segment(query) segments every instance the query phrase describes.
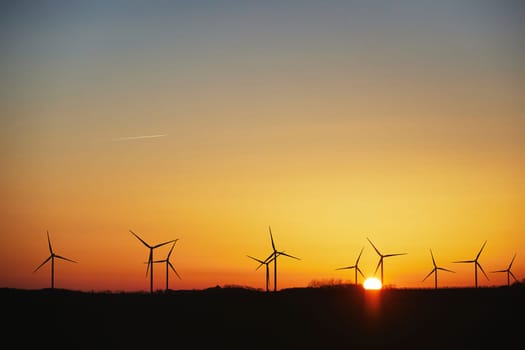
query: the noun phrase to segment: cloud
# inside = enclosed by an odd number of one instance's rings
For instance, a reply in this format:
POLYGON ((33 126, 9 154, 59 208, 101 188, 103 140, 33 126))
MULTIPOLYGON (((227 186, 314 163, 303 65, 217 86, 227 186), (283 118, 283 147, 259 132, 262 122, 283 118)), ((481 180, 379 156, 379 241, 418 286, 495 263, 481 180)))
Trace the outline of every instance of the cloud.
POLYGON ((166 135, 164 134, 157 134, 153 135, 149 135, 133 136, 121 137, 113 139, 112 141, 119 141, 134 140, 147 139, 165 137, 166 135))

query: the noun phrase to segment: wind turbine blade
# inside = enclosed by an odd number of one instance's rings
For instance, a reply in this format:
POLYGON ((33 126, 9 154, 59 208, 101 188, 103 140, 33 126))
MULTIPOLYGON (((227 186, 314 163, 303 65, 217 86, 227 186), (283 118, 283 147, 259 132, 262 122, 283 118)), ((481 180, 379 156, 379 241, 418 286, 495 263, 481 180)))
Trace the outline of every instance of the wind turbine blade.
POLYGON ((146 276, 148 276, 149 268, 150 270, 150 264, 152 269, 153 269, 152 263, 153 259, 153 255, 152 250, 151 248, 150 251, 147 264, 146 276))
POLYGON ((47 235, 48 245, 50 253, 53 254, 52 246, 51 243, 49 233, 50 232, 46 231, 47 235))
POLYGON ((178 239, 174 241, 172 246, 170 250, 169 251, 168 255, 167 256, 167 260, 169 260, 169 258, 173 250, 178 239))
POLYGON ((365 276, 362 272, 359 267, 358 268, 356 264, 356 268, 359 273, 360 273, 363 278, 365 278, 365 276))
POLYGON ((518 280, 513 273, 509 270, 508 273, 513 277, 515 281, 519 281, 518 280))
POLYGON ((477 255, 475 260, 477 260, 479 257, 481 253, 487 242, 486 239, 482 246, 477 255))
POLYGON ((165 245, 173 242, 175 242, 178 240, 170 240, 165 242, 164 242, 156 245, 152 247, 154 249, 165 245))
POLYGON ((488 280, 489 280, 488 276, 485 272, 480 264, 476 262, 476 264, 480 269, 487 279, 488 280))
POLYGON ((436 267, 436 269, 449 272, 455 273, 456 272, 445 268, 440 267, 436 267))
POLYGON ((362 253, 364 249, 364 246, 363 246, 359 254, 355 264, 357 267, 357 263, 358 264, 361 257, 362 253))
POLYGON ((435 266, 433 267, 436 267, 435 258, 434 260, 433 254, 431 249, 429 249, 430 251, 431 256, 433 265, 435 266))
POLYGON ((248 257, 260 263, 260 264, 264 264, 265 262, 261 260, 256 258, 249 255, 246 256, 248 257))
POLYGON ((337 268, 334 270, 338 270, 351 269, 355 267, 353 266, 348 266, 346 267, 337 268))
POLYGON ((180 280, 181 278, 180 276, 171 263, 172 262, 167 261, 169 262, 167 262, 169 266, 177 276, 180 280))
POLYGON ((430 276, 434 273, 435 273, 435 269, 436 271, 435 267, 433 270, 432 268, 432 271, 428 273, 422 281, 423 282, 430 276))
POLYGON ((461 261, 453 261, 453 263, 473 263, 476 261, 474 260, 465 260, 461 261))
POLYGON ((407 255, 407 253, 398 253, 394 254, 387 254, 383 256, 385 258, 390 257, 403 255, 407 255))
POLYGON ((55 256, 55 257, 61 259, 69 261, 74 263, 78 263, 77 262, 68 258, 62 257, 64 256, 56 255, 55 256))
POLYGON ((279 255, 282 255, 292 258, 299 260, 301 260, 300 258, 293 256, 284 252, 278 252, 279 255))
POLYGON ((146 274, 145 274, 147 278, 149 271, 149 267, 150 263, 148 260, 147 265, 146 274))
POLYGON ((379 261, 374 272, 374 274, 376 273, 382 263, 382 258, 383 260, 382 256, 379 260, 379 261))
POLYGON ((269 225, 269 232, 270 234, 272 247, 275 252, 276 250, 274 242, 272 233, 271 228, 269 225))
POLYGON ((151 248, 153 248, 141 238, 135 233, 131 230, 129 230, 133 235, 143 243, 146 247, 151 248))
POLYGON ((256 270, 257 270, 264 264, 266 264, 267 265, 276 260, 276 259, 279 254, 277 253, 272 253, 263 263, 258 266, 256 270))
POLYGON ((261 260, 248 255, 246 256, 260 263, 257 267, 256 270, 257 271, 261 266, 265 264, 265 262, 261 260))
POLYGON ((490 271, 490 273, 506 272, 507 272, 507 269, 504 270, 502 270, 490 271))
POLYGON ((366 239, 368 240, 374 249, 377 253, 378 255, 382 256, 382 255, 372 242, 368 237, 366 239))
POLYGON ((45 261, 38 266, 33 272, 35 272, 48 262, 52 257, 52 255, 51 255, 46 259, 45 260, 45 261))
POLYGON ((508 267, 509 271, 515 259, 516 255, 515 253, 508 267))
POLYGON ((248 255, 246 256, 260 263, 255 270, 257 271, 262 265, 270 263, 273 259, 271 259, 274 254, 274 252, 263 261, 261 260, 248 255))
POLYGON ((278 254, 276 252, 272 252, 264 261, 263 263, 268 263, 275 259, 278 254))

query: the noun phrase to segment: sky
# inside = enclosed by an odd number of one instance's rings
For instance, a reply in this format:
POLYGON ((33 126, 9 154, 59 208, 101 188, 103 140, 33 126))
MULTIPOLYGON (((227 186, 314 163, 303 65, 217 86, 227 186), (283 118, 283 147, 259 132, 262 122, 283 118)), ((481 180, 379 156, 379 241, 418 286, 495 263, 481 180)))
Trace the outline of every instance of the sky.
MULTIPOLYGON (((453 263, 474 258, 486 240, 479 262, 490 279, 478 274, 479 286, 506 285, 506 274, 490 272, 507 268, 516 253, 511 272, 521 281, 525 278, 525 231, 522 220, 525 209, 525 51, 525 3, 517 0, 364 1, 11 1, 1 2, 0 22, 0 287, 37 289, 50 287, 50 263, 33 272, 49 256, 47 231, 55 253, 78 262, 55 261, 55 288, 95 291, 149 291, 146 269, 148 250, 129 230, 151 245, 178 238, 170 260, 182 279, 169 274, 169 289, 196 289, 231 285, 265 288, 265 271, 246 255, 264 259, 271 253, 270 228, 277 248, 301 259, 278 257, 278 289, 325 283, 354 283, 354 270, 335 270, 353 264, 363 247, 359 267, 367 277, 377 275, 378 256, 367 238, 384 254, 408 253, 384 260, 384 283, 397 288, 433 288, 433 277, 421 281, 433 269, 430 248, 438 265, 456 273, 440 272, 437 283, 443 287, 474 286, 474 265, 453 263)), ((165 289, 165 265, 154 264, 154 289, 165 289)), ((154 259, 166 259, 170 245, 154 250, 154 259)))

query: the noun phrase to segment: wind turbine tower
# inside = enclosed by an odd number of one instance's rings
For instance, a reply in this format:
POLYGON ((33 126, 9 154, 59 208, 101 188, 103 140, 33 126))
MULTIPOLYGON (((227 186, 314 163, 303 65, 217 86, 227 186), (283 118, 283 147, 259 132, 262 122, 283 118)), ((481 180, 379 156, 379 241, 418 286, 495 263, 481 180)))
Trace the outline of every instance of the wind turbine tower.
POLYGON ((249 255, 246 256, 260 263, 256 269, 257 270, 263 265, 265 265, 266 272, 265 277, 266 275, 266 291, 269 292, 269 264, 274 260, 272 259, 271 259, 264 261, 254 257, 253 257, 249 255))
POLYGON ((374 273, 376 273, 379 267, 381 268, 381 284, 384 285, 384 281, 383 276, 384 278, 383 270, 384 258, 386 258, 395 256, 406 255, 407 253, 384 254, 382 254, 375 246, 369 238, 366 239, 370 242, 370 243, 380 258, 377 266, 374 273))
POLYGON ((510 276, 512 276, 515 281, 518 281, 514 274, 511 272, 511 268, 516 256, 516 254, 514 254, 514 256, 511 261, 507 268, 502 270, 490 271, 494 273, 499 272, 506 272, 507 274, 507 286, 510 286, 510 276))
POLYGON ((133 235, 149 249, 149 258, 148 256, 146 275, 147 276, 149 270, 151 265, 150 282, 150 293, 153 293, 153 253, 154 249, 158 248, 167 244, 178 241, 176 240, 178 239, 168 241, 158 244, 152 246, 147 243, 135 233, 131 230, 129 230, 133 235))
POLYGON ((363 247, 360 252, 358 256, 354 265, 345 267, 337 268, 336 270, 350 269, 354 269, 355 271, 355 285, 359 284, 358 283, 358 272, 364 277, 362 278, 366 277, 364 275, 358 266, 361 255, 363 251, 364 247, 363 247))
POLYGON ((488 241, 485 241, 476 256, 475 259, 471 260, 454 261, 454 263, 473 263, 474 265, 475 284, 475 288, 478 288, 478 268, 480 269, 487 279, 488 280, 489 279, 482 267, 479 263, 478 261, 479 257, 487 242, 488 241))
POLYGON ((270 225, 269 227, 269 231, 271 240, 271 243, 273 251, 267 259, 265 259, 264 263, 269 262, 273 259, 274 269, 274 291, 277 291, 277 257, 281 255, 283 255, 297 260, 301 260, 299 258, 288 254, 283 251, 278 251, 276 248, 273 237, 270 225))
POLYGON ((55 275, 54 270, 55 262, 55 258, 65 260, 71 262, 76 263, 76 261, 70 259, 59 255, 55 253, 54 252, 50 241, 49 232, 47 231, 48 246, 50 253, 49 257, 32 272, 36 272, 38 270, 50 260, 51 260, 51 289, 54 289, 54 277, 55 275))
POLYGON ((166 258, 166 259, 161 260, 153 261, 153 263, 165 263, 166 269, 166 293, 169 289, 169 269, 171 268, 178 278, 181 279, 180 275, 178 273, 174 267, 170 260, 170 255, 171 255, 176 243, 178 240, 177 238, 173 243, 171 248, 170 249, 166 258))
POLYGON ((433 256, 432 250, 430 248, 431 259, 432 257, 433 268, 422 281, 423 282, 432 274, 434 274, 434 281, 435 289, 437 289, 437 278, 438 272, 436 271, 440 270, 454 273, 454 271, 450 270, 440 267, 437 266, 435 260, 433 256))

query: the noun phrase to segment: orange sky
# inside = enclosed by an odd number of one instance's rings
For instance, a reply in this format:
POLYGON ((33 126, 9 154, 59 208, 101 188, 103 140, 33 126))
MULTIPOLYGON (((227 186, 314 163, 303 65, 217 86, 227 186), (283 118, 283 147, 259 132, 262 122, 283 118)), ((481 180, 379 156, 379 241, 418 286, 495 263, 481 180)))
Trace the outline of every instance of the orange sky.
MULTIPOLYGON (((339 280, 353 282, 355 272, 334 270, 353 263, 364 246, 360 267, 367 277, 373 275, 379 258, 365 237, 369 237, 384 254, 405 252, 409 254, 385 259, 385 283, 399 287, 433 287, 433 279, 422 280, 432 268, 431 248, 438 265, 457 272, 439 274, 439 286, 473 286, 473 266, 451 262, 473 259, 487 239, 479 261, 491 279, 478 275, 479 286, 505 285, 506 274, 488 272, 506 268, 516 253, 512 271, 521 281, 525 276, 525 236, 523 232, 525 151, 524 79, 523 6, 519 1, 492 5, 446 1, 427 7, 405 0, 396 6, 387 3, 368 7, 354 3, 326 3, 246 4, 231 2, 189 5, 155 3, 118 8, 93 5, 54 7, 9 5, 0 22, 1 77, 0 162, 0 287, 41 288, 50 287, 50 266, 33 271, 49 255, 45 230, 49 230, 55 252, 79 263, 56 261, 55 287, 85 290, 149 290, 149 280, 144 273, 148 250, 129 232, 130 228, 151 244, 178 238, 171 261, 183 279, 170 274, 171 289, 197 289, 230 284, 264 288, 266 275, 248 255, 264 259, 272 250, 267 226, 271 225, 277 248, 302 259, 279 258, 278 288, 306 286, 313 281, 339 280)), ((164 266, 154 266, 155 289, 165 288, 164 266)), ((164 259, 170 246, 155 250, 155 258, 164 259)))

